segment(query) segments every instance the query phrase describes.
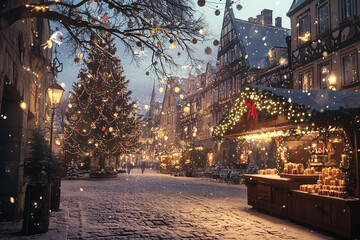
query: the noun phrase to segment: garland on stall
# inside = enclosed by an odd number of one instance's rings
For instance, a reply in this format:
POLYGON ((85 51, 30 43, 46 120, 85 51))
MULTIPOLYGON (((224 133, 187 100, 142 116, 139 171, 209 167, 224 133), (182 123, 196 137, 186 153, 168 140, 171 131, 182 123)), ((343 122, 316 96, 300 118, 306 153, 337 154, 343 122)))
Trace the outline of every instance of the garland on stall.
POLYGON ((224 136, 228 131, 232 130, 234 125, 239 122, 240 122, 245 113, 249 118, 251 114, 255 118, 259 114, 254 110, 257 109, 261 113, 267 112, 271 115, 284 115, 291 122, 297 124, 307 123, 312 116, 312 111, 311 109, 295 103, 290 103, 292 101, 282 96, 278 96, 269 91, 265 91, 254 88, 246 87, 241 93, 240 97, 236 99, 234 104, 232 108, 223 117, 219 124, 214 130, 212 135, 215 137, 220 138, 224 136))
POLYGON ((285 144, 285 142, 284 137, 280 137, 279 140, 279 145, 277 149, 276 160, 277 171, 280 173, 283 172, 284 167, 284 163, 286 163, 290 162, 290 157, 288 149, 285 144), (282 157, 284 154, 284 158, 282 157))

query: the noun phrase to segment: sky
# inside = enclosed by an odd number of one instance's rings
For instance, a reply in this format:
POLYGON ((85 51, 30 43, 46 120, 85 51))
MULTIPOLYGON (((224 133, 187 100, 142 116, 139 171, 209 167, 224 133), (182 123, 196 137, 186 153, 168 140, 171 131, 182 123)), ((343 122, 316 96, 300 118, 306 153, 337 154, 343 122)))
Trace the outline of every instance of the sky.
MULTIPOLYGON (((161 85, 159 80, 154 74, 146 75, 146 68, 149 64, 146 58, 140 66, 128 60, 132 58, 122 51, 119 43, 117 44, 118 50, 117 55, 121 60, 126 78, 130 80, 128 89, 132 91, 132 98, 137 101, 140 112, 144 113, 149 103, 154 82, 158 89, 161 85)), ((215 63, 217 55, 217 48, 213 46, 212 41, 216 39, 220 40, 220 34, 225 4, 226 0, 206 0, 205 7, 199 7, 196 0, 188 0, 194 2, 195 9, 200 13, 203 14, 208 25, 207 32, 212 40, 205 42, 200 42, 194 46, 196 47, 195 51, 197 57, 204 61, 200 69, 203 73, 207 62, 215 63), (204 53, 204 49, 208 46, 212 48, 212 53, 208 55, 204 53), (217 17, 215 13, 216 8, 220 10, 221 14, 217 17)), ((273 10, 273 24, 275 18, 279 16, 282 17, 282 23, 284 28, 290 28, 290 20, 286 15, 292 3, 292 0, 235 0, 233 5, 235 17, 241 19, 246 20, 250 17, 256 17, 264 9, 269 9, 273 10), (239 4, 243 7, 240 11, 235 7, 239 4)), ((58 74, 58 82, 65 84, 66 94, 71 88, 72 83, 76 81, 79 70, 82 65, 74 63, 74 57, 70 57, 66 50, 66 44, 62 44, 58 49, 58 59, 64 64, 64 68, 62 72, 58 74)), ((180 70, 171 74, 181 77, 187 77, 189 73, 187 69, 178 69, 180 70)), ((160 102, 163 99, 157 88, 157 97, 160 102)), ((180 60, 181 64, 188 65, 185 62, 180 60)))

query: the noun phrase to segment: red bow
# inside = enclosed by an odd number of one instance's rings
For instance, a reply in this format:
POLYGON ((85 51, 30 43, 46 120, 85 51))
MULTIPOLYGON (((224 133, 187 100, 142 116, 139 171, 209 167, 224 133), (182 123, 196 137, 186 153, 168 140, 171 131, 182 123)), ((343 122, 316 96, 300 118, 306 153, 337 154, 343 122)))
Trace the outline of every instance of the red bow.
POLYGON ((258 113, 256 112, 255 105, 255 101, 253 100, 248 100, 250 101, 245 101, 245 106, 250 106, 250 111, 249 111, 247 116, 247 120, 249 120, 250 114, 252 115, 253 119, 256 117, 258 117, 258 113))

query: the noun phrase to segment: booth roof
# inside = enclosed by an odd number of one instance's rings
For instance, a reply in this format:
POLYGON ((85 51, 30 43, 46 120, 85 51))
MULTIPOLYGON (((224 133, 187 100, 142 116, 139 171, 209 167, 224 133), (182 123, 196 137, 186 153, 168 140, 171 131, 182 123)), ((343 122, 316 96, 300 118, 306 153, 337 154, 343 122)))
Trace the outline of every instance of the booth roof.
POLYGON ((343 91, 321 90, 305 90, 307 91, 290 89, 274 88, 256 85, 250 85, 250 87, 256 88, 260 90, 272 92, 274 94, 278 96, 282 96, 288 99, 292 103, 296 103, 320 112, 338 110, 342 108, 347 109, 360 109, 360 92, 350 91, 343 91))

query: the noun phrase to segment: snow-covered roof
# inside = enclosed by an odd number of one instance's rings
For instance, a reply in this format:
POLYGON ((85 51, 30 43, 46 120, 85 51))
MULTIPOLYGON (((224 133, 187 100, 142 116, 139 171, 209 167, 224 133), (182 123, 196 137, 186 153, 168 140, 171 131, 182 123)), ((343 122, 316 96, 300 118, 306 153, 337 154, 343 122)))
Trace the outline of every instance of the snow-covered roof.
POLYGON ((286 36, 291 35, 291 30, 279 27, 263 25, 242 20, 236 18, 236 32, 237 30, 239 40, 241 41, 245 50, 249 64, 250 68, 260 68, 262 69, 266 67, 268 60, 268 53, 272 48, 277 47, 287 47, 286 40, 286 36))
POLYGON ((297 10, 301 8, 308 3, 312 2, 314 0, 293 0, 293 2, 288 12, 287 11, 287 16, 289 17, 294 14, 297 10))
POLYGON ((360 92, 350 91, 343 91, 321 90, 309 90, 307 91, 290 89, 274 88, 256 85, 251 85, 249 86, 261 90, 269 91, 278 96, 282 96, 290 100, 288 102, 295 103, 308 107, 319 112, 322 112, 332 110, 338 110, 342 108, 347 109, 360 109, 360 92))

